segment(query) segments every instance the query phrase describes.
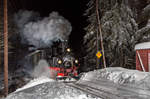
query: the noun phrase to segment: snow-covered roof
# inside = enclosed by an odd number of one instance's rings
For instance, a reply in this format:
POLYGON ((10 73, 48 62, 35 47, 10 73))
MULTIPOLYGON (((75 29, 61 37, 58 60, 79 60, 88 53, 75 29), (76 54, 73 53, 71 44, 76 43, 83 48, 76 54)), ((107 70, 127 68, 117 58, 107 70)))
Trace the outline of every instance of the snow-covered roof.
POLYGON ((150 42, 143 42, 145 43, 140 43, 135 45, 135 50, 146 49, 150 49, 150 42))

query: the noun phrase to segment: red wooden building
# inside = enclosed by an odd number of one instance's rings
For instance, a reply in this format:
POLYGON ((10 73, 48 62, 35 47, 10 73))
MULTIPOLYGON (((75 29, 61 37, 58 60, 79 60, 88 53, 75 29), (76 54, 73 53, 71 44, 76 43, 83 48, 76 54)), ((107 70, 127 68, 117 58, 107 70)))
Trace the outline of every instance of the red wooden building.
POLYGON ((136 56, 136 68, 137 70, 149 72, 150 70, 150 42, 143 42, 145 43, 140 43, 136 45, 135 44, 136 56))

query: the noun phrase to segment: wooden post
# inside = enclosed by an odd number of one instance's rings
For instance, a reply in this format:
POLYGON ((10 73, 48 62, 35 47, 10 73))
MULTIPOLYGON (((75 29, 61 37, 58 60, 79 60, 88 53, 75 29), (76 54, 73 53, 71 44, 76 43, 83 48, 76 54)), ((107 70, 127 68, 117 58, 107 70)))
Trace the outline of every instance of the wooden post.
MULTIPOLYGON (((99 32, 97 30, 96 39, 96 49, 97 51, 96 54, 99 50, 99 35, 98 34, 99 32)), ((96 69, 100 68, 99 67, 99 58, 97 56, 96 61, 96 69)))
POLYGON ((4 0, 4 81, 5 95, 8 95, 8 25, 7 22, 8 24, 7 13, 7 0, 4 0))
MULTIPOLYGON (((2 34, 1 33, 1 29, 0 32, 0 52, 2 47, 1 46, 1 38, 2 34)), ((1 67, 2 69, 1 62, 2 64, 1 60, 2 62, 1 57, 1 51, 0 54, 0 73, 1 71, 1 67)), ((0 0, 0 9, 2 9, 1 5, 2 6, 1 1, 0 0)), ((1 20, 2 20, 0 16, 0 23, 0 25, 2 21, 1 20)), ((1 10, 0 13, 1 15, 1 10)))
POLYGON ((98 11, 99 7, 99 5, 98 7, 99 3, 98 0, 96 0, 96 13, 98 25, 98 30, 100 34, 100 38, 101 42, 102 54, 103 54, 102 57, 103 55, 103 60, 104 68, 106 68, 105 54, 104 51, 103 40, 101 28, 100 20, 99 13, 99 9, 98 11))

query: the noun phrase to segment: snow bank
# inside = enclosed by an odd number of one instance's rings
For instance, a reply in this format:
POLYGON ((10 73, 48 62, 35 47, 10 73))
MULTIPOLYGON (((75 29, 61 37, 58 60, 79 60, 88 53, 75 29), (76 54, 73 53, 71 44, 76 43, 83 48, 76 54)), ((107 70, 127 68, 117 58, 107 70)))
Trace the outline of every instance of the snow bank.
POLYGON ((34 86, 38 86, 37 85, 49 82, 51 82, 55 81, 55 80, 48 78, 44 76, 41 77, 36 79, 31 80, 27 85, 26 85, 21 88, 17 89, 16 92, 22 91, 22 90, 30 88, 34 86))
POLYGON ((56 99, 102 99, 100 98, 94 98, 90 96, 88 96, 85 94, 80 94, 82 95, 78 95, 74 97, 73 97, 69 95, 64 95, 66 96, 62 95, 58 97, 60 98, 53 98, 56 99))
POLYGON ((67 78, 65 79, 59 79, 56 81, 61 82, 69 82, 78 81, 74 78, 67 78))
POLYGON ((108 96, 108 99, 149 99, 150 95, 150 73, 148 72, 141 72, 141 71, 125 69, 120 67, 110 67, 112 68, 108 68, 99 70, 92 71, 84 74, 83 75, 79 81, 75 83, 91 87, 98 89, 99 89, 103 92, 106 92, 106 94, 102 93, 101 95, 108 96), (115 96, 119 96, 121 98, 119 98, 115 96))
POLYGON ((102 98, 94 97, 91 95, 75 88, 68 86, 64 83, 55 81, 51 79, 44 77, 40 77, 40 78, 33 80, 26 85, 22 88, 18 89, 16 92, 12 93, 5 98, 8 99, 100 99, 102 98))
POLYGON ((147 88, 149 88, 150 90, 150 84, 149 86, 150 80, 150 73, 148 72, 143 72, 135 70, 131 70, 118 67, 110 67, 112 68, 107 68, 105 69, 92 71, 84 74, 78 82, 80 82, 82 80, 89 81, 98 80, 105 79, 113 82, 119 84, 130 85, 146 89, 147 88))

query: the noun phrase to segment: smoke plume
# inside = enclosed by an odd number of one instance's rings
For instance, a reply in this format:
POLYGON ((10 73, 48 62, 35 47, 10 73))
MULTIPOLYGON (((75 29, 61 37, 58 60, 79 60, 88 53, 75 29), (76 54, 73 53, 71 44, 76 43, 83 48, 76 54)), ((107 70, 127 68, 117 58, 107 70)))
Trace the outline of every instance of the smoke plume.
POLYGON ((56 78, 56 72, 55 71, 50 69, 48 66, 49 66, 48 63, 44 60, 40 60, 37 66, 35 66, 32 76, 35 78, 37 78, 43 76, 54 79, 56 78))
POLYGON ((16 13, 14 18, 15 20, 15 22, 19 30, 22 42, 24 44, 32 45, 36 47, 37 48, 42 48, 49 47, 53 44, 52 43, 58 40, 67 40, 71 32, 72 28, 70 22, 63 17, 58 14, 57 12, 53 12, 49 14, 49 17, 41 18, 38 13, 30 11, 18 11, 20 12, 16 13))

